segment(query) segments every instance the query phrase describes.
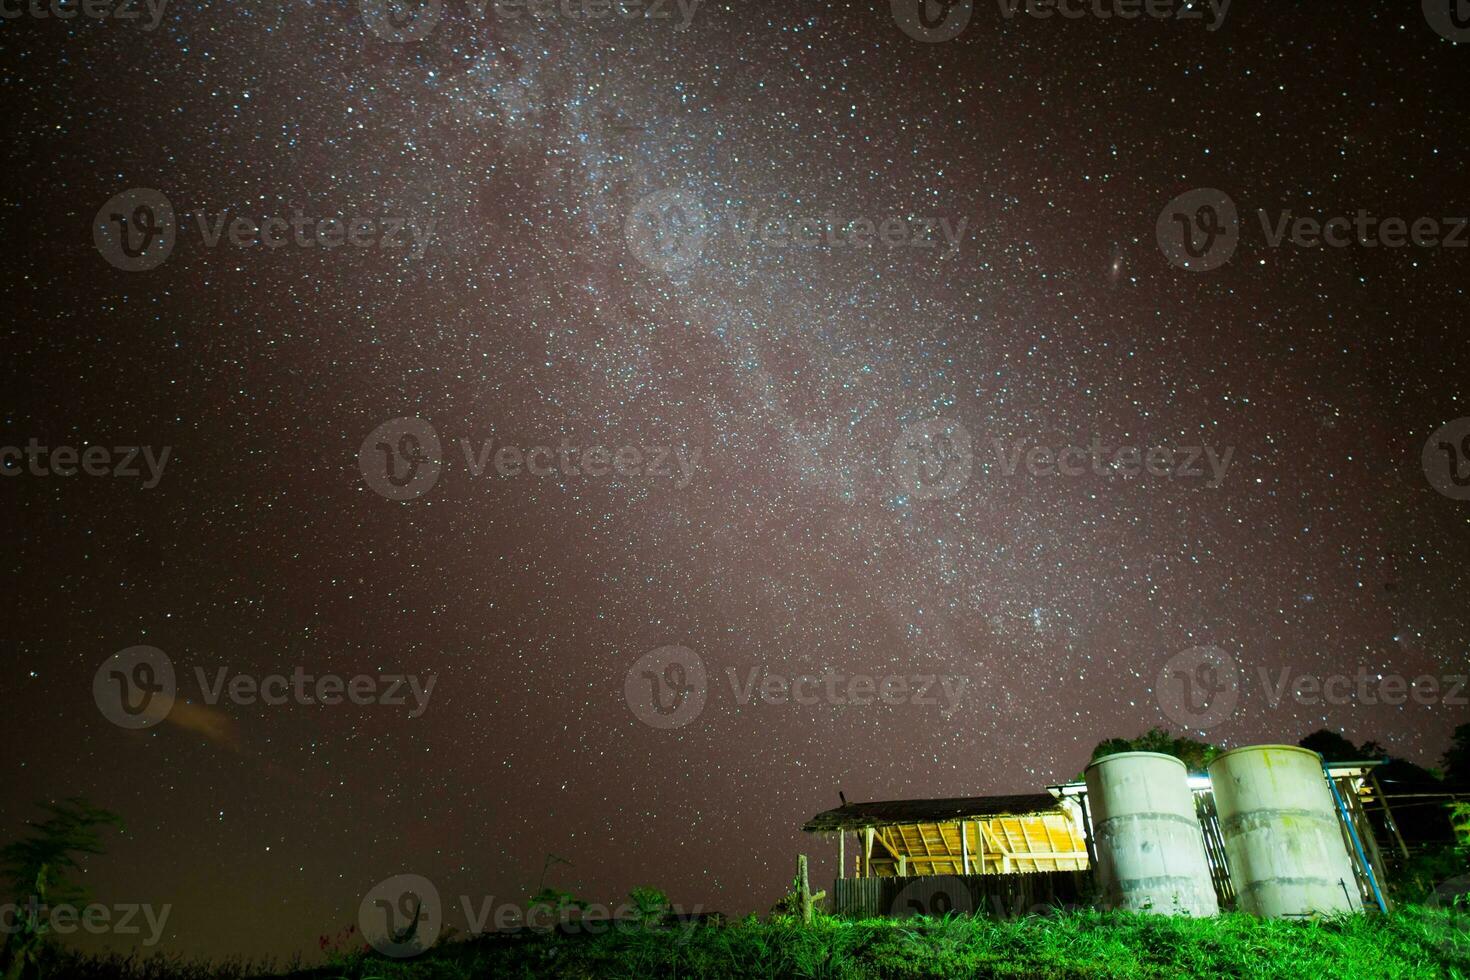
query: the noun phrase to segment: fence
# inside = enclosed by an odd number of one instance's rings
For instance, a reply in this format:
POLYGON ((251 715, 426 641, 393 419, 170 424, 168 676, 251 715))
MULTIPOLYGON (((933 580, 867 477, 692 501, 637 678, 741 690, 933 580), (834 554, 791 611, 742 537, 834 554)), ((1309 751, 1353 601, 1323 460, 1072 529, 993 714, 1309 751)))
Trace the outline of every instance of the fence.
POLYGON ((915 915, 941 915, 951 912, 984 915, 997 918, 1013 918, 1056 908, 1076 907, 1089 903, 1092 889, 1091 871, 1053 871, 1002 875, 956 875, 848 878, 837 879, 833 891, 833 908, 836 914, 855 918, 904 917, 915 915))

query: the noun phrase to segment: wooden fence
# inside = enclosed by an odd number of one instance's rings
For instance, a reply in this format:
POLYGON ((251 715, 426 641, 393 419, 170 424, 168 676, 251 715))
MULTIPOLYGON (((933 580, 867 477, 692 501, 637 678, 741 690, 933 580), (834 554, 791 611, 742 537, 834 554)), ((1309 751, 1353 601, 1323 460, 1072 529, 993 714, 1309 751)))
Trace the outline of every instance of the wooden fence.
POLYGON ((832 908, 836 914, 857 918, 892 917, 899 918, 917 915, 942 915, 953 912, 1000 918, 1013 918, 1057 908, 1075 907, 1089 903, 1092 889, 1091 871, 1055 871, 1004 875, 949 875, 894 877, 841 878, 834 883, 832 908))

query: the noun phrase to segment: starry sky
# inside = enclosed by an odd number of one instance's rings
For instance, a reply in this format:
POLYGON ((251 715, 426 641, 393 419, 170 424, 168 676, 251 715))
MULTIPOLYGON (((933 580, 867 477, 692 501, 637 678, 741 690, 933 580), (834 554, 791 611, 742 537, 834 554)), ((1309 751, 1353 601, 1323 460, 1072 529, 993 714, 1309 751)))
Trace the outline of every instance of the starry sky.
MULTIPOLYGON (((0 21, 6 111, 4 445, 170 447, 158 485, 125 477, 7 475, 0 840, 17 831, 37 800, 83 794, 129 821, 82 878, 100 900, 173 905, 163 949, 194 955, 311 953, 390 874, 424 874, 444 892, 522 901, 554 852, 549 882, 602 903, 654 884, 686 907, 765 912, 806 850, 818 882, 834 873, 835 846, 797 828, 838 801, 1031 792, 1079 773, 1096 741, 1172 723, 1155 687, 1168 658, 1201 645, 1224 649, 1245 675, 1465 674, 1470 503, 1434 489, 1422 457, 1432 433, 1469 415, 1466 250, 1270 247, 1255 214, 1470 215, 1462 175, 1470 134, 1454 92, 1470 54, 1433 31, 1416 3, 1233 4, 1223 22, 1006 17, 984 2, 955 39, 931 44, 902 31, 888 2, 704 2, 690 18, 508 19, 450 0, 422 38, 390 41, 348 0, 271 4, 175 0, 151 32, 135 21, 0 21), (193 672, 262 675, 432 674, 426 706, 203 703, 193 672), (291 215, 392 217, 435 231, 424 249, 209 245, 194 215, 291 215), (992 446, 1084 446, 1231 448, 1224 479, 1005 473, 992 446), (662 447, 694 464, 690 475, 470 472, 459 440, 478 446, 662 447), (735 676, 953 677, 968 685, 955 704, 742 701, 735 676), (94 703, 93 676, 114 653, 140 644, 164 650, 179 674, 178 700, 165 723, 127 731, 94 703), (1240 244, 1229 262, 1206 273, 1171 265, 1155 235, 1165 205, 1197 187, 1223 190, 1241 210, 1240 244), (179 215, 171 254, 150 272, 115 268, 93 240, 103 202, 133 188, 157 189, 179 215), (364 440, 393 419, 423 419, 443 442, 438 480, 414 499, 387 500, 366 475, 364 440), (648 723, 630 702, 639 659, 670 646, 694 652, 709 677, 702 711, 676 728, 648 723), (929 228, 932 247, 777 242, 739 231, 749 217, 929 228), (969 438, 974 464, 961 486, 915 493, 900 464, 906 433, 937 424, 969 438), (646 254, 648 231, 703 236, 691 255, 646 254)), ((1322 726, 1432 766, 1470 712, 1460 704, 1271 703, 1257 685, 1200 737, 1227 745, 1293 741, 1322 726)))

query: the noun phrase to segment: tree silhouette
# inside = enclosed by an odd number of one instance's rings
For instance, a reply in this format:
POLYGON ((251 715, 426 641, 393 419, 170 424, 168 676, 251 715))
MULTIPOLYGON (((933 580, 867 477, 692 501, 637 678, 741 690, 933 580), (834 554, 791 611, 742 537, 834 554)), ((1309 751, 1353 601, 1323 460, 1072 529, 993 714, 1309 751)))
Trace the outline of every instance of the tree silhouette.
POLYGON ((0 849, 0 872, 8 881, 18 909, 0 953, 0 967, 4 967, 6 980, 18 980, 28 973, 40 974, 40 956, 46 941, 46 925, 39 912, 44 907, 85 904, 89 897, 85 888, 67 878, 67 873, 80 868, 80 856, 104 853, 98 830, 106 825, 123 828, 120 816, 77 797, 59 803, 42 803, 38 805, 50 815, 40 822, 27 821, 29 835, 0 849))

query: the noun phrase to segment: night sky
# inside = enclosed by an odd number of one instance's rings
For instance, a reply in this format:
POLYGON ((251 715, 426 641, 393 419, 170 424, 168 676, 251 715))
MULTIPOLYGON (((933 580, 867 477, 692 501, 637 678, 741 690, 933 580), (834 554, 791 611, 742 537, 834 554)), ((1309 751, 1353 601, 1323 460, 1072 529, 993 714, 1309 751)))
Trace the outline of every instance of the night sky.
POLYGON ((1441 38, 1417 3, 1238 3, 1188 19, 1040 18, 978 1, 953 39, 923 38, 905 4, 707 3, 660 17, 534 18, 453 0, 399 34, 371 2, 172 2, 159 21, 0 19, 5 98, 3 447, 142 447, 168 455, 155 482, 140 450, 135 476, 39 475, 13 453, 4 474, 6 610, 0 685, 0 842, 16 835, 37 801, 81 794, 129 821, 82 877, 99 900, 173 906, 161 948, 194 955, 313 953, 384 877, 419 873, 445 894, 523 903, 553 852, 549 883, 609 904, 647 883, 687 908, 766 912, 806 850, 824 887, 836 847, 798 832, 806 817, 848 800, 1030 792, 1077 775, 1096 741, 1161 725, 1224 745, 1293 741, 1323 726, 1432 767, 1470 697, 1275 699, 1265 676, 1461 676, 1467 672, 1470 436, 1469 248, 1270 245, 1278 215, 1434 217, 1448 233, 1470 210, 1463 98, 1470 46, 1441 38), (403 704, 208 703, 195 675, 262 677, 409 675, 432 690, 403 704), (112 655, 142 645, 164 651, 177 679, 172 713, 123 728, 101 711, 112 655), (1200 189, 1234 203, 1239 230, 1224 264, 1180 258, 1156 231, 1198 213, 1200 189), (227 220, 293 217, 365 224, 360 245, 234 245, 227 220), (1157 473, 1026 465, 1025 450, 1091 446, 1169 450, 1157 473), (1197 665, 1204 647, 1242 678, 1222 711, 1159 683, 1197 665), (116 252, 118 220, 156 220, 174 210, 141 258, 116 252), (1217 479, 1202 454, 1191 476, 1181 446, 1230 457, 1217 479))

